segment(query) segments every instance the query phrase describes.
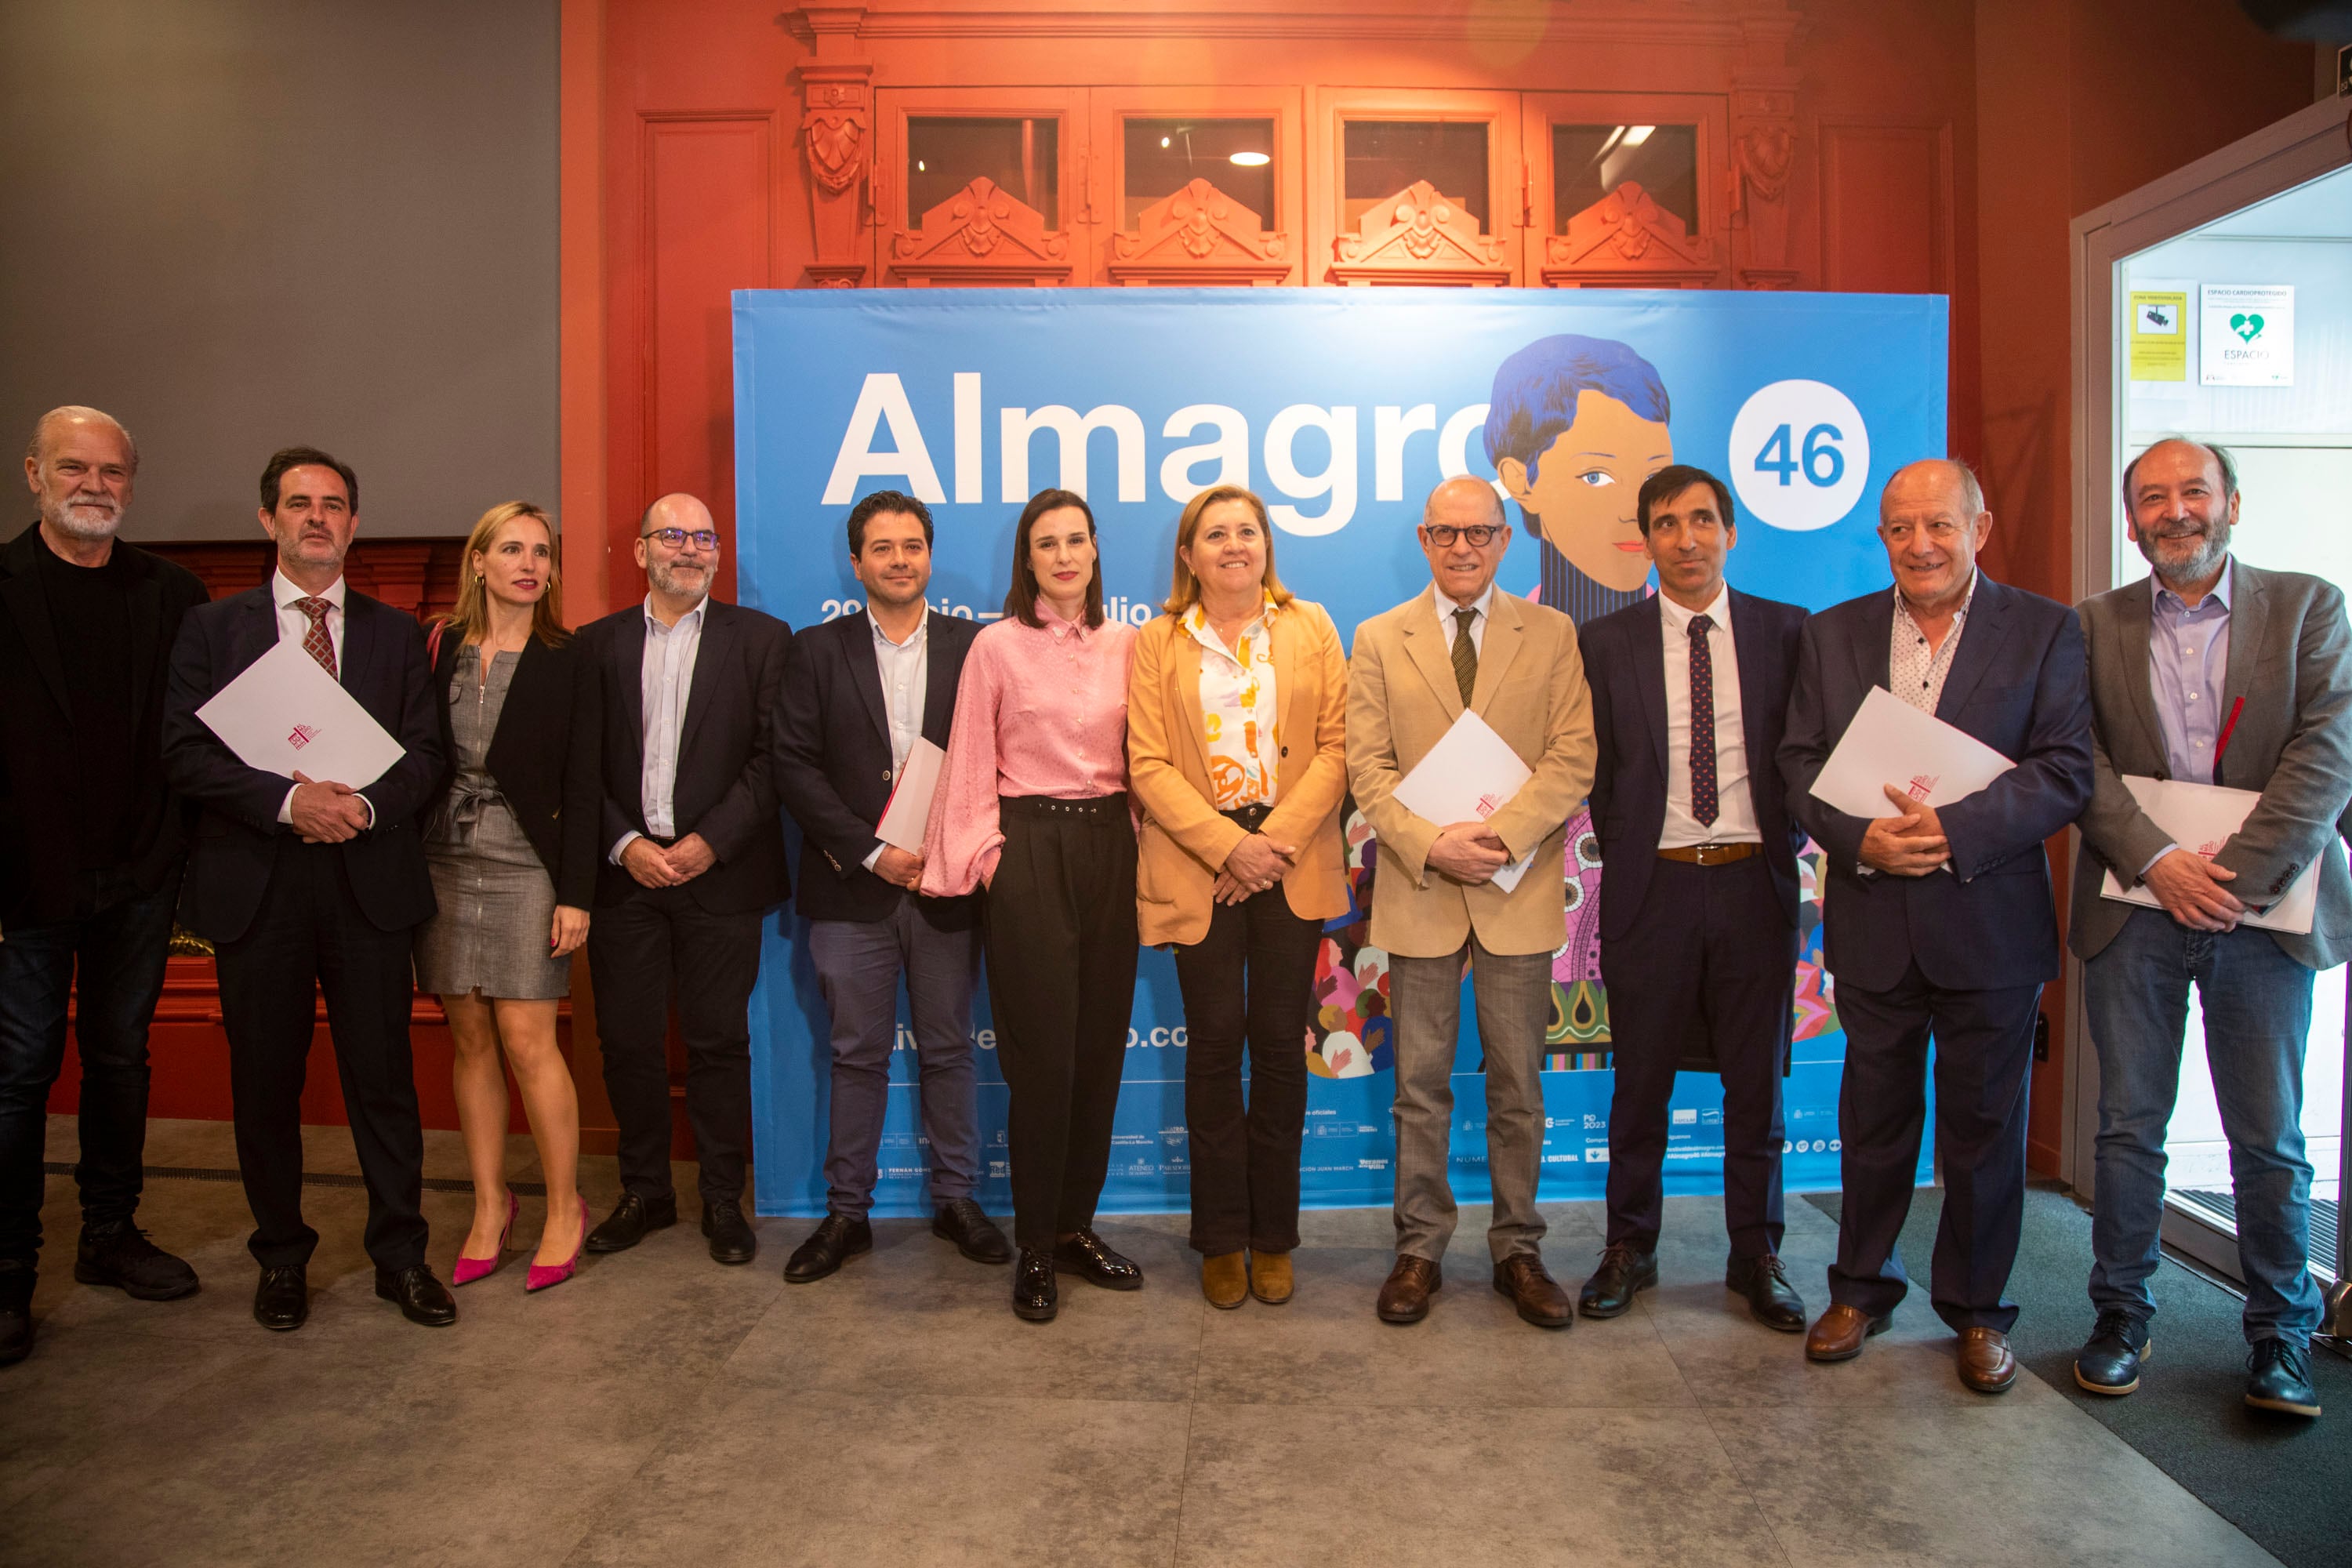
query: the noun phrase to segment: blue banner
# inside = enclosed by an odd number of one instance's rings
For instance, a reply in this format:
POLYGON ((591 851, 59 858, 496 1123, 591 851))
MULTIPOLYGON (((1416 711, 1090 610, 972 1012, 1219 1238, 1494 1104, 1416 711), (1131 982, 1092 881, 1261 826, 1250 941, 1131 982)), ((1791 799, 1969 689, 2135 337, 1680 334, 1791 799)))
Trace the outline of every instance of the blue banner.
MULTIPOLYGON (((1874 528, 1877 490, 1900 464, 1945 452, 1947 303, 1942 298, 1635 290, 1109 289, 740 291, 733 297, 740 599, 801 626, 860 609, 843 524, 856 497, 887 487, 920 496, 938 519, 930 603, 944 614, 992 621, 1006 591, 1013 521, 1031 492, 1055 484, 1084 493, 1097 514, 1108 613, 1141 625, 1168 590, 1175 523, 1184 500, 1216 482, 1246 483, 1270 502, 1284 582, 1328 607, 1342 633, 1428 586, 1414 531, 1423 498, 1442 478, 1467 472, 1497 483, 1517 531, 1499 582, 1580 615, 1648 586, 1647 560, 1627 547, 1640 480, 1669 459, 1707 468, 1733 483, 1740 529, 1727 574, 1742 590, 1820 609, 1888 581, 1874 528)), ((1318 970, 1302 1188, 1307 1206, 1385 1205, 1393 1185, 1387 959, 1366 937, 1378 847, 1351 811, 1347 831, 1357 909, 1327 927, 1318 970)), ((806 952, 804 923, 789 912, 771 925, 751 1011, 758 1213, 824 1213, 829 1026, 806 952)), ((1568 838, 1569 940, 1555 959, 1542 1197, 1596 1197, 1606 1175, 1610 1031, 1598 963, 1598 852, 1580 813, 1568 838)), ((1171 959, 1146 952, 1136 994, 1104 1212, 1187 1208, 1183 1016, 1171 959)), ((1817 851, 1808 851, 1785 1171, 1791 1190, 1836 1186, 1842 1035, 1820 953, 1817 851)), ((913 1045, 903 1006, 876 1213, 929 1214, 913 1045)), ((1667 1191, 1720 1192, 1721 1095, 1713 1077, 1684 1074, 1674 1102, 1667 1191)), ((1454 1184, 1461 1202, 1485 1202, 1485 1101, 1474 1016, 1466 1002, 1454 1088, 1454 1184)), ((975 1012, 986 1205, 1009 1209, 1002 1078, 983 987, 975 1012)))

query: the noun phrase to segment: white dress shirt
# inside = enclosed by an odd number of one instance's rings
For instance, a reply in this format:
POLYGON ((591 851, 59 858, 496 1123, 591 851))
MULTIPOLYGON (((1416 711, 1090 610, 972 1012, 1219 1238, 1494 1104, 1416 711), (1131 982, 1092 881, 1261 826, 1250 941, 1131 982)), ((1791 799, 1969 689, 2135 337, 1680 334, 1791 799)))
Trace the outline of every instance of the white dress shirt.
POLYGON ((1459 605, 1433 582, 1431 593, 1433 610, 1445 634, 1450 656, 1459 627, 1454 615, 1459 609, 1467 608, 1476 612, 1470 626, 1474 650, 1483 655, 1483 638, 1495 593, 1491 581, 1486 589, 1469 605, 1459 605))
POLYGON ((1704 612, 1713 624, 1707 634, 1713 690, 1718 815, 1712 825, 1701 825, 1692 813, 1691 758, 1690 626, 1698 612, 1687 610, 1663 593, 1657 596, 1662 614, 1667 726, 1667 800, 1659 848, 1674 848, 1708 843, 1761 842, 1750 789, 1740 688, 1727 585, 1704 612))
MULTIPOLYGON (((650 594, 644 603, 645 634, 641 668, 642 735, 641 804, 647 834, 665 839, 676 837, 674 792, 681 738, 709 601, 707 596, 671 626, 666 626, 654 615, 650 594)), ((641 835, 631 829, 614 842, 608 858, 618 865, 628 844, 641 835)))
MULTIPOLYGON (((903 769, 915 742, 920 738, 925 715, 928 673, 928 607, 905 642, 892 642, 869 610, 868 618, 878 671, 892 756, 894 779, 903 769)), ((878 842, 861 863, 872 870, 885 846, 878 842)))
MULTIPOLYGON (((331 606, 323 620, 334 655, 337 677, 340 682, 344 666, 344 647, 346 582, 341 575, 321 593, 313 596, 278 570, 273 573, 271 585, 279 640, 306 641, 310 627, 310 616, 296 605, 301 599, 314 596, 327 600, 331 606)), ((281 824, 291 825, 294 795, 297 786, 289 786, 277 818, 281 824)), ((372 801, 362 793, 359 796, 368 810, 370 827, 373 825, 374 812, 372 801)))

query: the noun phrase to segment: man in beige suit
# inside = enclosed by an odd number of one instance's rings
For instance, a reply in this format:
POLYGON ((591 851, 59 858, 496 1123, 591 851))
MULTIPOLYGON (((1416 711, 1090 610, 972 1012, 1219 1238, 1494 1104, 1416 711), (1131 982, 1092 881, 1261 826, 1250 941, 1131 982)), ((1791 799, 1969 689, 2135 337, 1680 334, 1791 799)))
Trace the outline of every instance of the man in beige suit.
POLYGON ((1353 796, 1378 836, 1371 941, 1390 954, 1395 1056, 1397 1261, 1376 1303, 1381 1321, 1406 1324, 1424 1318, 1458 1215, 1446 1174, 1462 973, 1470 963, 1485 1058, 1495 1286, 1531 1324, 1565 1329, 1574 1321, 1570 1299, 1545 1270, 1538 1247, 1546 1227, 1534 1201, 1545 1129, 1538 1066, 1549 1012, 1550 958, 1565 941, 1564 821, 1586 797, 1596 761, 1591 704, 1573 625, 1566 615, 1497 590, 1493 581, 1513 537, 1492 487, 1466 476, 1444 481, 1430 496, 1418 534, 1433 578, 1432 589, 1357 627, 1349 669, 1347 755, 1353 796), (1479 714, 1534 772, 1530 780, 1483 820, 1433 824, 1394 799, 1400 783, 1467 710, 1479 714), (1494 883, 1496 871, 1532 853, 1534 861, 1511 891, 1494 883))

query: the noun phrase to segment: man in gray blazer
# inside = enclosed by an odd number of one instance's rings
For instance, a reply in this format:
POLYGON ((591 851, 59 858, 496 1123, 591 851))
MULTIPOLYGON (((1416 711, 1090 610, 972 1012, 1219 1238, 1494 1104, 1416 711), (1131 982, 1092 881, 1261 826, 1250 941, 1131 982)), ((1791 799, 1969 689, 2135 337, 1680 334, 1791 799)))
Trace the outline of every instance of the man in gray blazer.
POLYGON ((2343 962, 2352 945, 2352 889, 2337 826, 2352 795, 2352 637, 2341 592, 2322 579, 2234 563, 2229 546, 2241 505, 2233 465, 2221 448, 2167 437, 2127 466, 2122 484, 2130 535, 2151 563, 2153 577, 2095 596, 2079 606, 2087 638, 2096 740, 2093 801, 2080 820, 2085 853, 2076 858, 2069 945, 2084 963, 2085 1003, 2102 1075, 2090 1292, 2098 1317, 2074 1366, 2077 1384, 2089 1392, 2120 1396, 2137 1388, 2155 1306, 2146 1282, 2158 1262, 2166 1162, 2163 1138, 2176 1101, 2189 987, 2199 990, 2211 1074, 2231 1154, 2250 1345, 2247 1405, 2309 1417, 2321 1413, 2309 1378, 2308 1344, 2323 1307, 2306 1267, 2312 1174, 2300 1129, 2303 1068, 2317 971, 2343 962), (2130 776, 2190 781, 2259 793, 2251 815, 2217 850, 2179 844, 2142 811, 2124 781, 2130 776), (2242 924, 2317 864, 2316 917, 2307 936, 2242 924), (2126 887, 2146 884, 2160 911, 2100 896, 2108 869, 2126 887))

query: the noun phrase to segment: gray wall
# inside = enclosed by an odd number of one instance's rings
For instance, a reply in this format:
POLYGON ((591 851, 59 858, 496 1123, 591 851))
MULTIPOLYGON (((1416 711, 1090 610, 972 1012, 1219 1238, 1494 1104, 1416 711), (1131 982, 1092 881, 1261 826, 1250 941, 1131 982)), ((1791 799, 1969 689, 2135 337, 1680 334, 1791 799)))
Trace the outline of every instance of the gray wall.
MULTIPOLYGON (((558 476, 558 0, 0 0, 0 447, 12 461, 37 414, 59 403, 89 403, 123 419, 140 442, 142 468, 125 533, 134 539, 244 538, 254 533, 257 475, 272 449, 297 442, 324 446, 360 472, 362 535, 461 535, 488 505, 519 496, 553 507, 558 476)), ((29 497, 14 489, 16 515, 0 510, 0 538, 32 519, 29 497)))

